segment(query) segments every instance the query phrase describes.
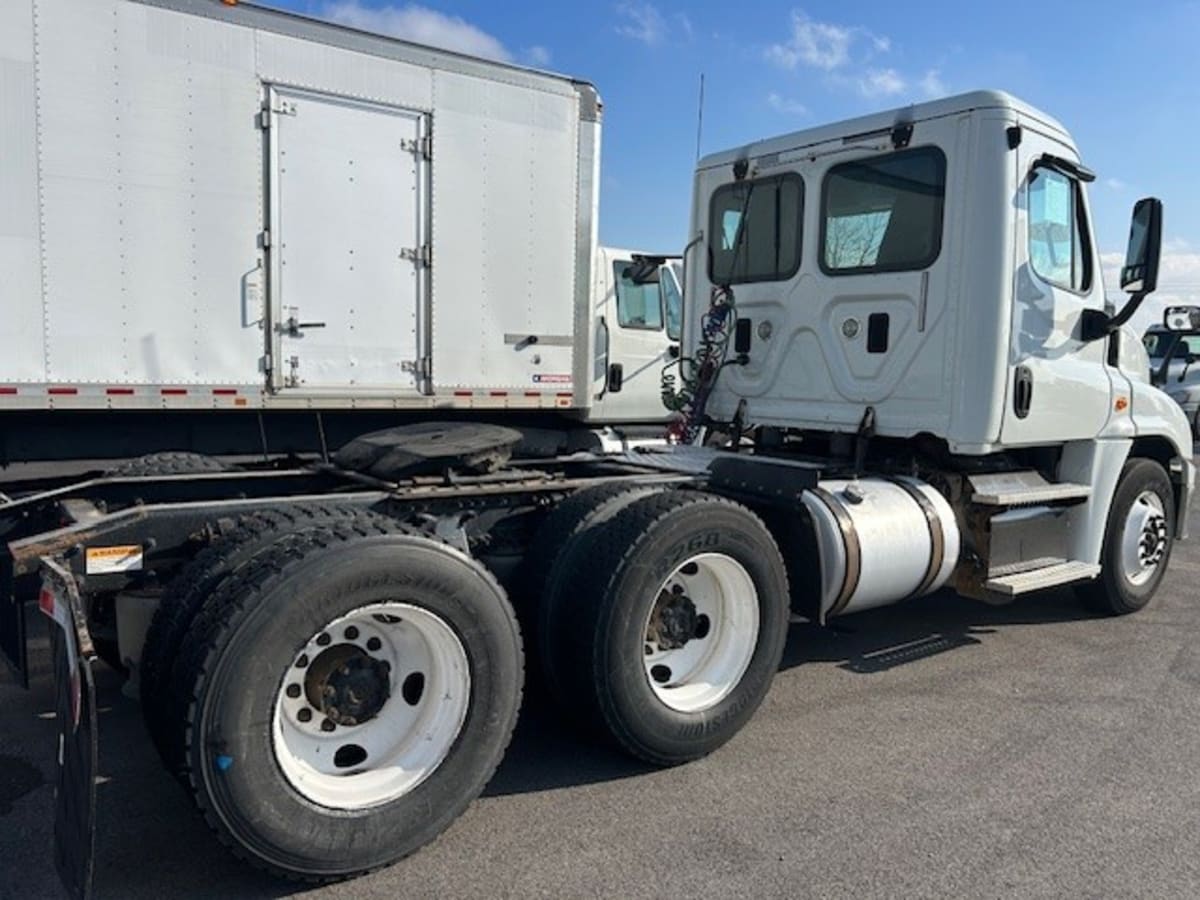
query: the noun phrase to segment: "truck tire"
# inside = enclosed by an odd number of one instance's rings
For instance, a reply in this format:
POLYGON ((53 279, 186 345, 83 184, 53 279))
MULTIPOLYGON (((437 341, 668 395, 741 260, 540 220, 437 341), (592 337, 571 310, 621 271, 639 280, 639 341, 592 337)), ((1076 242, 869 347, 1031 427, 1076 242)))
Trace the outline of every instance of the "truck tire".
POLYGON ((193 667, 187 714, 187 772, 197 806, 220 839, 242 858, 275 875, 307 881, 333 881, 389 865, 434 839, 483 790, 508 745, 521 701, 522 655, 519 630, 504 592, 486 569, 462 553, 430 539, 409 534, 376 534, 341 523, 284 538, 255 558, 214 593, 187 638, 179 661, 193 667))
POLYGON ((617 512, 609 521, 577 533, 562 553, 562 565, 572 575, 547 590, 551 625, 543 636, 545 656, 559 691, 571 701, 571 708, 633 756, 658 765, 672 765, 703 757, 730 739, 743 727, 766 695, 781 658, 787 633, 789 598, 784 563, 769 531, 753 513, 732 501, 696 492, 668 491, 637 499, 617 512))
POLYGON ((197 453, 178 451, 169 451, 149 454, 123 461, 105 471, 105 476, 162 476, 213 473, 231 471, 230 466, 216 458, 197 453))
POLYGON ((1126 462, 1110 508, 1101 555, 1101 572, 1095 581, 1081 586, 1078 591, 1087 606, 1098 613, 1122 615, 1138 611, 1148 604, 1165 574, 1175 535, 1175 504, 1173 491, 1166 471, 1157 461, 1137 457, 1126 462))
MULTIPOLYGON (((527 653, 542 657, 540 636, 556 626, 550 621, 557 608, 545 601, 549 585, 556 585, 571 574, 563 564, 563 551, 575 535, 599 522, 605 521, 621 509, 638 499, 661 489, 653 486, 614 482, 581 489, 556 505, 539 526, 523 562, 519 581, 520 593, 515 605, 525 627, 527 653), (537 647, 531 648, 529 643, 536 643, 537 647)), ((543 657, 542 666, 548 687, 559 700, 563 699, 557 690, 547 661, 543 657)))
POLYGON ((167 585, 147 632, 140 662, 140 686, 143 715, 147 729, 167 769, 179 775, 183 765, 182 728, 177 725, 178 716, 172 716, 170 697, 171 669, 190 626, 206 600, 226 577, 288 533, 368 514, 358 507, 333 503, 313 503, 261 510, 242 516, 212 544, 199 552, 191 561, 184 565, 167 585))

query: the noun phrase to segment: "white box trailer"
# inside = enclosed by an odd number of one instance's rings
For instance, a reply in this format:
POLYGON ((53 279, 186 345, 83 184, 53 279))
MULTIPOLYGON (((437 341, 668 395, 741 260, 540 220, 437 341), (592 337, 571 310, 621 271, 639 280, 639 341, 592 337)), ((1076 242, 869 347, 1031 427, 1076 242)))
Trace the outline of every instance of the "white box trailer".
MULTIPOLYGON (((641 355, 650 329, 601 328, 614 286, 610 259, 596 246, 601 105, 594 87, 576 80, 436 50, 259 7, 206 0, 9 0, 0 7, 0 259, 4 274, 0 292, 0 415, 17 410, 410 410, 554 411, 593 422, 663 420, 657 368, 626 372, 621 397, 608 390, 609 364, 620 363, 626 335, 641 355)), ((661 317, 654 339, 663 362, 669 341, 661 317)))

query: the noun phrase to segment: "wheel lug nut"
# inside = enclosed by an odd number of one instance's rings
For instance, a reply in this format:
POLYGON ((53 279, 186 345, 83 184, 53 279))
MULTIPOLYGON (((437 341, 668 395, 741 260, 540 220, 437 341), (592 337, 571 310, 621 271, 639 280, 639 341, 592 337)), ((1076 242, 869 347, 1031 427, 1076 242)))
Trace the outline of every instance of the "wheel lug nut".
POLYGON ((309 662, 307 655, 302 654, 297 660, 295 664, 296 668, 306 668, 309 662))
POLYGON ((294 699, 300 697, 302 691, 300 685, 294 683, 288 685, 286 689, 287 696, 294 699))
POLYGON ((366 642, 367 649, 373 652, 380 650, 382 645, 380 639, 376 637, 372 637, 366 642))
POLYGON ((307 707, 300 709, 296 716, 303 724, 311 721, 313 714, 312 710, 307 707))
POLYGON ((322 633, 317 637, 316 642, 319 646, 327 646, 331 641, 331 636, 327 633, 322 633))
POLYGON ((321 723, 320 727, 323 732, 331 732, 335 730, 336 726, 332 719, 326 718, 321 723))
POLYGON ((344 635, 347 640, 356 640, 359 636, 359 630, 354 626, 350 626, 345 629, 344 635))

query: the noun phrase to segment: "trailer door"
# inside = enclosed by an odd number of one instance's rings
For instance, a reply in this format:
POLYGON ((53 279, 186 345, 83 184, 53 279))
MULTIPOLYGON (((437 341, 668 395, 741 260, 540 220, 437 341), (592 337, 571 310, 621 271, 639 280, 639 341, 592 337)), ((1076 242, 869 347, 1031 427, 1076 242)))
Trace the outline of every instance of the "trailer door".
POLYGON ((272 360, 270 382, 273 389, 304 394, 415 394, 428 392, 426 324, 428 320, 428 119, 419 112, 289 89, 270 90, 269 167, 269 228, 264 242, 271 259, 272 360))

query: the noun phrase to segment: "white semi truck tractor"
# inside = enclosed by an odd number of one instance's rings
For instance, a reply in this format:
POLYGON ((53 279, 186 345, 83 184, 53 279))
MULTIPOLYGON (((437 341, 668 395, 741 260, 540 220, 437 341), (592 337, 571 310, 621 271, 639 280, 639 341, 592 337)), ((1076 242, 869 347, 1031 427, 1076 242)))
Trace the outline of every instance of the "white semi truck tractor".
MULTIPOLYGON (((763 701, 779 665, 792 615, 820 622, 949 587, 965 597, 1002 604, 1046 588, 1070 587, 1089 608, 1120 616, 1150 603, 1185 527, 1194 478, 1189 427, 1177 405, 1148 382, 1145 350, 1125 322, 1155 285, 1161 237, 1160 202, 1138 202, 1121 280, 1131 299, 1119 312, 1106 311, 1086 192, 1091 174, 1062 124, 1004 93, 978 92, 795 133, 704 158, 696 170, 679 357, 666 382, 674 445, 524 458, 520 431, 472 422, 397 427, 360 436, 304 466, 280 460, 171 475, 135 471, 7 484, 0 508, 0 637, 5 655, 23 672, 33 604, 50 619, 58 692, 57 866, 73 894, 88 892, 94 827, 97 723, 92 671, 97 637, 116 643, 156 748, 220 840, 247 862, 283 877, 335 881, 394 862, 434 839, 483 789, 506 749, 521 702, 524 673, 544 679, 569 720, 638 758, 660 766, 687 763, 731 740, 763 701)), ((203 58, 255 31, 260 58, 291 58, 302 49, 295 19, 194 1, 89 3, 146 17, 151 37, 177 48, 214 28, 228 29, 203 58)), ((520 109, 540 123, 555 121, 553 106, 520 109)), ((537 273, 541 256, 507 260, 537 273)), ((467 90, 452 93, 457 105, 480 99, 467 90)))

